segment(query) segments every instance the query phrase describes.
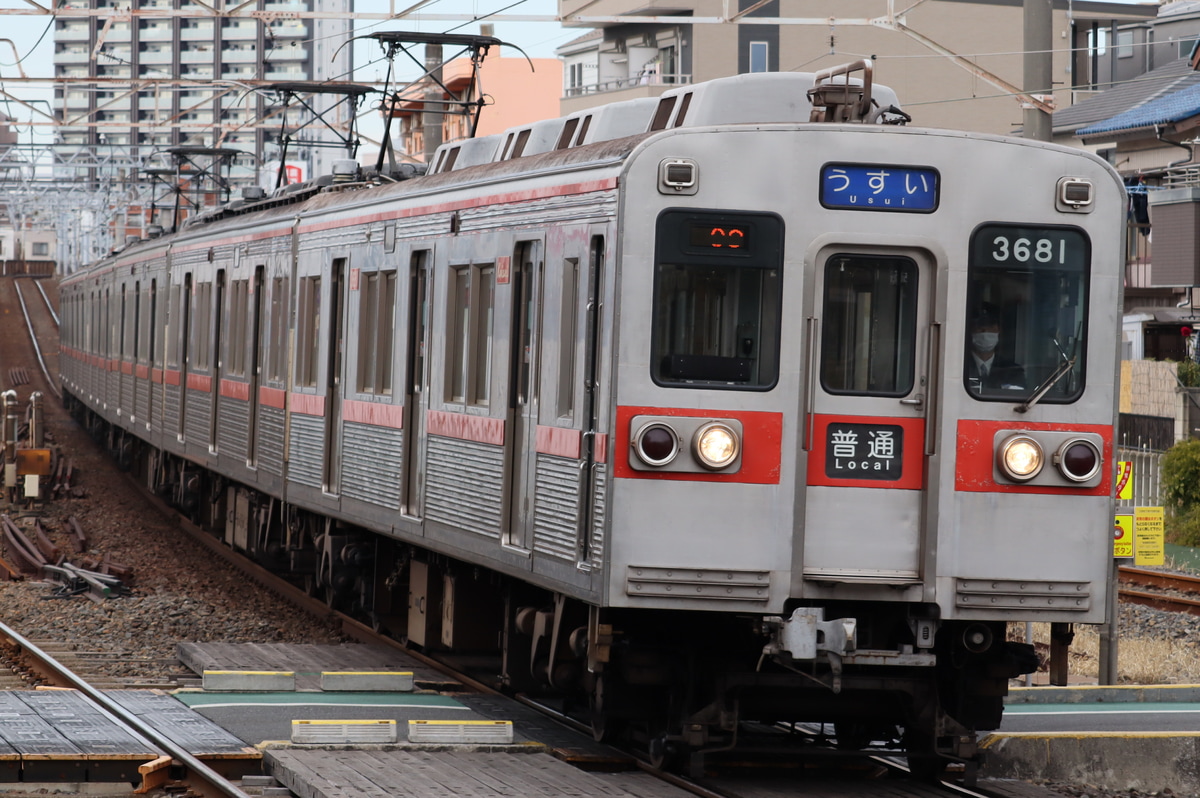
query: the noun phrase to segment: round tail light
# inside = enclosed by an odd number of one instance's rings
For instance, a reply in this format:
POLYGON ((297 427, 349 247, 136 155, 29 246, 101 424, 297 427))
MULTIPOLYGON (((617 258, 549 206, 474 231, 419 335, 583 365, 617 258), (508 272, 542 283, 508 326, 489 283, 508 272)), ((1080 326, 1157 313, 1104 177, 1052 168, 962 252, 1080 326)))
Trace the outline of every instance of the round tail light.
POLYGON ((1092 441, 1081 439, 1075 439, 1064 442, 1055 453, 1054 461, 1061 473, 1069 480, 1079 483, 1087 482, 1096 476, 1101 466, 1101 454, 1098 447, 1092 441))
POLYGON ((651 422, 640 427, 634 435, 633 446, 638 457, 649 466, 665 466, 675 459, 679 451, 679 439, 675 431, 665 424, 657 422, 651 422))

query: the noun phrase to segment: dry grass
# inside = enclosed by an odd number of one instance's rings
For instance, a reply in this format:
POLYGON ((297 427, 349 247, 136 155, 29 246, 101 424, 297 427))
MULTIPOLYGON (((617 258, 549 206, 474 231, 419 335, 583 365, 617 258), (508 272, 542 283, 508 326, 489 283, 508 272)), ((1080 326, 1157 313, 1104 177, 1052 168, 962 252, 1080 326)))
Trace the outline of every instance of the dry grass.
MULTIPOLYGON (((1185 684, 1200 683, 1200 648, 1194 639, 1167 640, 1137 636, 1136 629, 1121 629, 1118 645, 1118 664, 1119 684, 1185 684)), ((1070 654, 1069 670, 1072 682, 1095 683, 1098 677, 1100 646, 1099 627, 1077 624, 1070 654)), ((1033 637, 1044 660, 1048 656, 1049 624, 1033 624, 1033 637)), ((1024 625, 1010 628, 1010 639, 1025 640, 1024 625)), ((1035 685, 1048 683, 1048 673, 1043 669, 1033 676, 1035 685)))

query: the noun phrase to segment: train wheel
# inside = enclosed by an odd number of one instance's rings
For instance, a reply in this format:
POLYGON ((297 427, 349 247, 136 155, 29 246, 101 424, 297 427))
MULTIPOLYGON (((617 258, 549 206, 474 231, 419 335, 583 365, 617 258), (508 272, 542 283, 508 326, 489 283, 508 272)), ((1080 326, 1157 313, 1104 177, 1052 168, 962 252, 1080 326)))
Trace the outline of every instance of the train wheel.
POLYGON ((588 696, 590 721, 593 737, 598 742, 611 742, 618 737, 623 729, 624 724, 613 717, 610 708, 606 706, 605 696, 606 680, 603 675, 596 675, 592 689, 588 696))
POLYGON ((684 751, 681 743, 670 739, 665 731, 651 737, 648 746, 648 753, 651 765, 658 770, 672 771, 677 770, 684 759, 684 751))
POLYGON ((927 733, 915 732, 907 729, 902 741, 907 753, 907 760, 910 773, 917 780, 928 783, 936 783, 940 782, 950 762, 936 752, 933 737, 927 733))

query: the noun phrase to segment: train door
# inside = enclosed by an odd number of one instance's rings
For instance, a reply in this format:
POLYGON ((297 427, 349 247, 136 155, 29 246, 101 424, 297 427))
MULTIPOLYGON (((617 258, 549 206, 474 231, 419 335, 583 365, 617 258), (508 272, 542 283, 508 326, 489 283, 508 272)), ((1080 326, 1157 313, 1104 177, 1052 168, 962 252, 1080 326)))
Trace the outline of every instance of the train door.
POLYGON ((325 396, 324 407, 325 411, 324 426, 325 433, 324 454, 323 488, 326 493, 334 494, 338 493, 339 475, 338 429, 340 417, 340 389, 343 358, 345 283, 347 264, 347 258, 335 258, 331 269, 330 292, 330 306, 327 348, 325 396))
POLYGON ((193 292, 193 275, 189 271, 184 277, 183 294, 181 304, 181 321, 177 335, 180 347, 179 362, 180 373, 177 436, 179 441, 184 441, 186 432, 186 400, 188 392, 188 380, 192 356, 193 292))
POLYGON ((505 493, 507 498, 505 544, 520 548, 529 548, 534 511, 533 500, 536 482, 536 445, 538 410, 538 351, 540 340, 541 296, 544 264, 541 241, 517 242, 511 264, 512 306, 508 384, 508 404, 505 441, 508 483, 505 493))
POLYGON ((402 505, 404 514, 414 518, 422 517, 424 454, 421 444, 425 438, 425 423, 429 400, 428 394, 429 380, 426 355, 430 347, 431 299, 429 288, 429 267, 432 253, 428 250, 413 251, 410 259, 408 305, 408 347, 405 377, 403 431, 404 429, 402 505))
POLYGON ((823 249, 817 257, 812 312, 807 321, 808 367, 803 436, 808 459, 802 570, 806 577, 824 580, 905 585, 921 581, 924 479, 930 404, 934 397, 930 355, 937 345, 937 328, 931 324, 930 306, 934 291, 934 267, 929 257, 919 251, 875 251, 836 246, 823 249))
MULTIPOLYGON (((592 531, 595 524, 594 510, 599 466, 596 455, 599 432, 599 399, 600 359, 599 354, 601 335, 603 273, 605 253, 605 236, 593 234, 590 239, 587 270, 582 276, 586 281, 584 372, 583 432, 581 441, 582 479, 580 523, 577 533, 577 558, 580 563, 587 563, 592 557, 592 531)), ((573 340, 565 335, 560 342, 561 347, 573 346, 573 340)))
POLYGON ((247 327, 250 337, 250 352, 251 360, 247 369, 248 389, 246 463, 248 468, 256 465, 256 437, 259 402, 258 397, 262 363, 262 352, 267 344, 261 337, 261 322, 264 310, 264 265, 258 265, 255 269, 250 289, 252 295, 250 300, 251 316, 247 327))
POLYGON ((117 358, 116 385, 117 415, 130 412, 131 404, 126 402, 124 372, 129 354, 127 336, 127 287, 122 284, 120 292, 120 303, 118 324, 119 328, 117 340, 117 358))
MULTIPOLYGON (((219 419, 220 387, 229 355, 222 353, 223 329, 229 318, 227 303, 227 293, 225 289, 226 269, 219 269, 216 274, 215 289, 215 319, 212 325, 211 351, 213 355, 211 370, 212 377, 211 384, 209 447, 209 452, 216 452, 218 448, 217 432, 219 419)), ((234 340, 231 345, 237 345, 234 340)))
POLYGON ((155 385, 153 377, 156 370, 158 351, 157 346, 158 300, 157 279, 152 279, 149 288, 147 313, 148 321, 144 331, 146 339, 146 360, 147 364, 146 379, 147 379, 145 421, 147 430, 152 428, 154 413, 154 403, 155 385))

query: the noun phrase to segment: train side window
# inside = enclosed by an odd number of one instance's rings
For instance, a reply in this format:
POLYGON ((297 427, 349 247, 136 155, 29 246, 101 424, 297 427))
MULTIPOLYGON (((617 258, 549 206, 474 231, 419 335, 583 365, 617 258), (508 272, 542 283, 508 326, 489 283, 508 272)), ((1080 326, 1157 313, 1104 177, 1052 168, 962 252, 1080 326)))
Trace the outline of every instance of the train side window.
POLYGON ((770 390, 778 380, 782 301, 783 221, 775 214, 761 214, 671 209, 660 214, 657 225, 650 363, 653 381, 667 387, 704 387, 749 390, 770 390))
POLYGON ((126 287, 122 285, 120 293, 119 318, 119 329, 116 352, 120 360, 127 359, 129 347, 129 342, 127 338, 127 329, 132 326, 126 324, 127 318, 127 306, 126 287))
POLYGON ((317 276, 301 278, 297 317, 297 337, 295 383, 296 387, 316 387, 318 373, 321 289, 321 278, 317 276))
POLYGON ((202 369, 208 368, 211 362, 210 354, 211 350, 212 288, 212 283, 202 283, 196 286, 195 295, 195 311, 191 316, 192 322, 192 350, 195 356, 194 365, 202 369))
POLYGON ((170 331, 166 340, 166 366, 171 367, 179 367, 179 335, 178 328, 181 318, 181 285, 175 284, 170 287, 167 323, 167 327, 170 331))
POLYGON ((889 396, 905 396, 913 389, 915 376, 915 362, 918 267, 912 259, 906 257, 838 254, 826 261, 821 337, 821 380, 823 388, 829 393, 889 396))
POLYGON ((965 331, 963 377, 964 387, 973 398, 983 401, 1024 402, 1042 387, 1046 390, 1039 400, 1044 403, 1067 403, 1077 400, 1084 389, 1090 261, 1090 243, 1083 231, 1072 227, 995 224, 985 224, 972 233, 968 266, 968 301, 962 311, 965 331))
POLYGON ((288 311, 289 304, 288 279, 281 277, 277 277, 272 280, 270 334, 269 341, 270 351, 268 367, 268 376, 271 381, 281 382, 286 379, 287 357, 288 311))
POLYGON ((454 266, 450 273, 446 369, 446 401, 481 406, 488 405, 490 392, 494 297, 494 266, 490 264, 454 266))
POLYGON ((360 282, 358 392, 388 395, 392 392, 392 362, 395 315, 395 295, 396 273, 392 271, 381 273, 364 274, 360 282))
POLYGON ((158 338, 159 330, 158 320, 159 314, 159 298, 157 280, 152 278, 149 291, 147 335, 147 360, 150 366, 154 367, 157 363, 156 358, 161 350, 158 338))
POLYGON ((576 351, 576 343, 579 338, 577 330, 577 318, 579 279, 579 258, 567 258, 563 260, 561 320, 559 338, 559 363, 558 374, 557 411, 556 415, 560 418, 571 418, 574 412, 574 398, 576 351))
POLYGON ((229 330, 228 373, 234 376, 244 376, 246 371, 246 329, 249 310, 248 301, 248 280, 237 280, 232 283, 230 295, 230 303, 229 330))

